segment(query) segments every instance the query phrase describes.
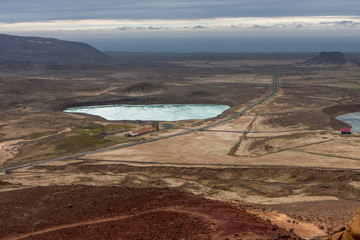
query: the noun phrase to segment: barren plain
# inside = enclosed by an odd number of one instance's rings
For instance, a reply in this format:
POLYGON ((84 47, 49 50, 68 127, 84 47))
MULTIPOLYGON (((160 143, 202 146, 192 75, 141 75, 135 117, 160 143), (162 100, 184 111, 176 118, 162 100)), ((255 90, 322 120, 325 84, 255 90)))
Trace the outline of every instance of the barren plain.
MULTIPOLYGON (((27 206, 34 211, 40 207, 32 205, 30 196, 16 205, 14 201, 22 191, 30 195, 32 188, 39 203, 47 204, 46 195, 63 202, 68 190, 78 187, 80 192, 113 187, 135 192, 131 199, 140 198, 142 188, 144 192, 143 203, 135 202, 131 207, 138 208, 154 197, 149 193, 175 195, 186 200, 187 205, 180 207, 170 201, 138 211, 98 215, 93 212, 90 218, 59 216, 57 224, 36 215, 37 226, 24 228, 15 221, 8 220, 17 218, 27 222, 31 217, 19 217, 14 209, 1 217, 2 225, 9 221, 8 228, 1 233, 3 238, 20 238, 37 239, 30 236, 40 231, 44 240, 50 236, 58 239, 79 224, 96 221, 91 230, 111 228, 109 221, 123 221, 123 217, 132 214, 131 224, 142 214, 159 213, 159 219, 175 219, 173 224, 184 224, 186 217, 201 222, 202 228, 196 229, 183 225, 192 233, 182 232, 175 234, 173 227, 158 236, 191 239, 249 239, 260 238, 267 239, 286 238, 309 238, 326 234, 348 221, 360 204, 360 133, 342 137, 337 130, 348 125, 334 119, 340 114, 360 111, 360 68, 355 66, 337 65, 306 65, 302 63, 317 54, 129 54, 112 53, 119 63, 104 65, 56 65, 7 63, 0 66, 0 165, 3 170, 0 179, 0 194, 9 209, 27 206), (122 104, 208 103, 229 105, 231 108, 216 118, 210 119, 160 123, 160 131, 134 138, 124 137, 127 131, 149 126, 151 122, 109 121, 93 116, 61 112, 67 106, 122 104), (257 222, 270 223, 276 235, 261 235, 257 229, 254 233, 221 230, 224 234, 215 234, 216 230, 206 225, 220 215, 215 210, 206 216, 198 203, 198 195, 210 201, 227 201, 221 206, 232 214, 235 208, 257 215, 257 222), (95 153, 91 151, 170 135, 218 122, 233 115, 271 92, 274 71, 277 71, 278 90, 275 95, 251 109, 238 118, 205 130, 138 145, 95 153), (79 154, 71 159, 52 161, 33 166, 10 170, 12 167, 79 154), (109 218, 106 224, 96 219, 109 218), (197 203, 191 207, 192 200, 197 203)), ((129 239, 129 231, 116 236, 109 234, 108 239, 129 239)), ((133 239, 155 239, 148 235, 138 235, 133 239)), ((87 238, 80 228, 74 236, 87 238)), ((74 203, 64 203, 64 208, 73 208, 74 203)))

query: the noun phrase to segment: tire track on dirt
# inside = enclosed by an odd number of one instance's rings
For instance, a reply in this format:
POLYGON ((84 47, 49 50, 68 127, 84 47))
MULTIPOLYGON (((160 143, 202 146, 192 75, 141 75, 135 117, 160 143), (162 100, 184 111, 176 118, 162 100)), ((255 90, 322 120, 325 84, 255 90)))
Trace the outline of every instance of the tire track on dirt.
POLYGON ((113 222, 126 219, 135 217, 139 217, 145 214, 153 213, 168 212, 186 214, 198 217, 206 220, 211 223, 219 223, 219 221, 210 217, 209 215, 196 212, 195 213, 196 209, 192 210, 181 209, 174 207, 168 208, 162 208, 146 211, 136 214, 125 215, 113 217, 104 218, 82 222, 67 224, 62 225, 53 227, 46 228, 35 232, 23 234, 6 238, 3 240, 16 240, 25 239, 28 237, 32 237, 52 232, 56 231, 69 229, 79 227, 84 227, 89 225, 93 225, 105 223, 113 222))
POLYGON ((261 157, 273 154, 279 153, 285 151, 289 151, 298 149, 304 147, 316 145, 320 144, 335 141, 331 139, 331 140, 322 141, 314 143, 305 144, 289 148, 280 149, 280 150, 267 153, 263 154, 256 155, 254 156, 235 155, 233 156, 244 157, 261 157))
POLYGON ((248 133, 249 133, 252 128, 253 124, 255 121, 257 116, 255 116, 250 123, 239 140, 234 146, 230 148, 229 152, 226 154, 232 156, 236 156, 236 152, 237 152, 242 142, 242 141, 247 139, 247 137, 246 137, 248 133))
POLYGON ((338 158, 346 159, 351 160, 360 161, 360 158, 349 157, 336 155, 326 154, 318 153, 304 150, 300 149, 293 149, 297 151, 306 153, 314 155, 329 157, 338 158))

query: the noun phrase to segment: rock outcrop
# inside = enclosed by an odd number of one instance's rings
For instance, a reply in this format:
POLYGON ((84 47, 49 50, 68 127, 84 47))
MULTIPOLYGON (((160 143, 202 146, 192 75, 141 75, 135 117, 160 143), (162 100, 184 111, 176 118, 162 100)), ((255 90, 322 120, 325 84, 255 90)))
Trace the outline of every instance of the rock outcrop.
POLYGON ((358 63, 356 60, 344 55, 342 52, 334 51, 336 52, 322 52, 317 56, 305 62, 305 64, 310 65, 350 65, 348 64, 355 65, 359 65, 359 61, 358 63))
POLYGON ((354 216, 348 223, 346 227, 343 227, 335 231, 334 232, 334 233, 330 235, 325 237, 319 238, 316 240, 360 240, 360 209, 359 207, 354 216))
POLYGON ((15 62, 38 63, 74 64, 99 64, 111 62, 112 59, 104 53, 85 43, 60 40, 51 38, 31 37, 24 37, 0 34, 0 62, 15 62))

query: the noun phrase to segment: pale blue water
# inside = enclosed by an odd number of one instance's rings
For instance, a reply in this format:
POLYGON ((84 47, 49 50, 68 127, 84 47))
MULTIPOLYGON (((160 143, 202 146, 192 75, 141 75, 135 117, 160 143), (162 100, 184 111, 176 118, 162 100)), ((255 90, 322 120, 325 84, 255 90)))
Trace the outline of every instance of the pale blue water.
POLYGON ((343 122, 350 124, 352 127, 352 132, 360 132, 360 112, 354 112, 356 113, 352 113, 343 115, 337 117, 337 119, 343 122))
POLYGON ((97 106, 77 107, 64 110, 64 112, 71 113, 82 113, 99 116, 109 120, 131 120, 154 121, 175 121, 193 119, 205 119, 215 117, 219 115, 226 110, 229 109, 229 106, 221 105, 203 105, 197 104, 183 105, 174 104, 170 105, 119 105, 97 106))

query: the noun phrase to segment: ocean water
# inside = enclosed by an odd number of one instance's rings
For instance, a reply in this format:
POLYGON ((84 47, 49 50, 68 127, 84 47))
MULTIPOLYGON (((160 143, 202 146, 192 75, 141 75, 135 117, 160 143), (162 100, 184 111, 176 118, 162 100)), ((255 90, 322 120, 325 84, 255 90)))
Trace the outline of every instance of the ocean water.
POLYGON ((99 116, 109 120, 131 120, 154 121, 175 121, 193 119, 205 119, 215 117, 219 115, 226 110, 230 108, 229 106, 221 105, 192 104, 188 105, 173 104, 171 105, 117 105, 97 106, 93 106, 69 108, 63 111, 69 113, 82 113, 99 116))
POLYGON ((121 35, 108 38, 104 37, 88 38, 76 38, 71 40, 75 40, 89 43, 102 51, 117 52, 141 52, 194 53, 208 52, 232 53, 236 52, 245 53, 265 53, 292 52, 313 52, 317 53, 323 51, 329 51, 358 52, 360 39, 359 35, 346 36, 335 34, 330 37, 329 36, 299 35, 273 36, 267 35, 249 37, 239 33, 239 36, 230 36, 226 34, 220 34, 211 37, 201 36, 193 37, 194 35, 189 36, 185 35, 182 37, 178 36, 146 37, 142 35, 137 37, 125 37, 121 35))
POLYGON ((337 119, 343 122, 350 124, 352 127, 352 132, 360 132, 360 112, 354 112, 356 113, 352 113, 339 116, 335 119, 337 119))

